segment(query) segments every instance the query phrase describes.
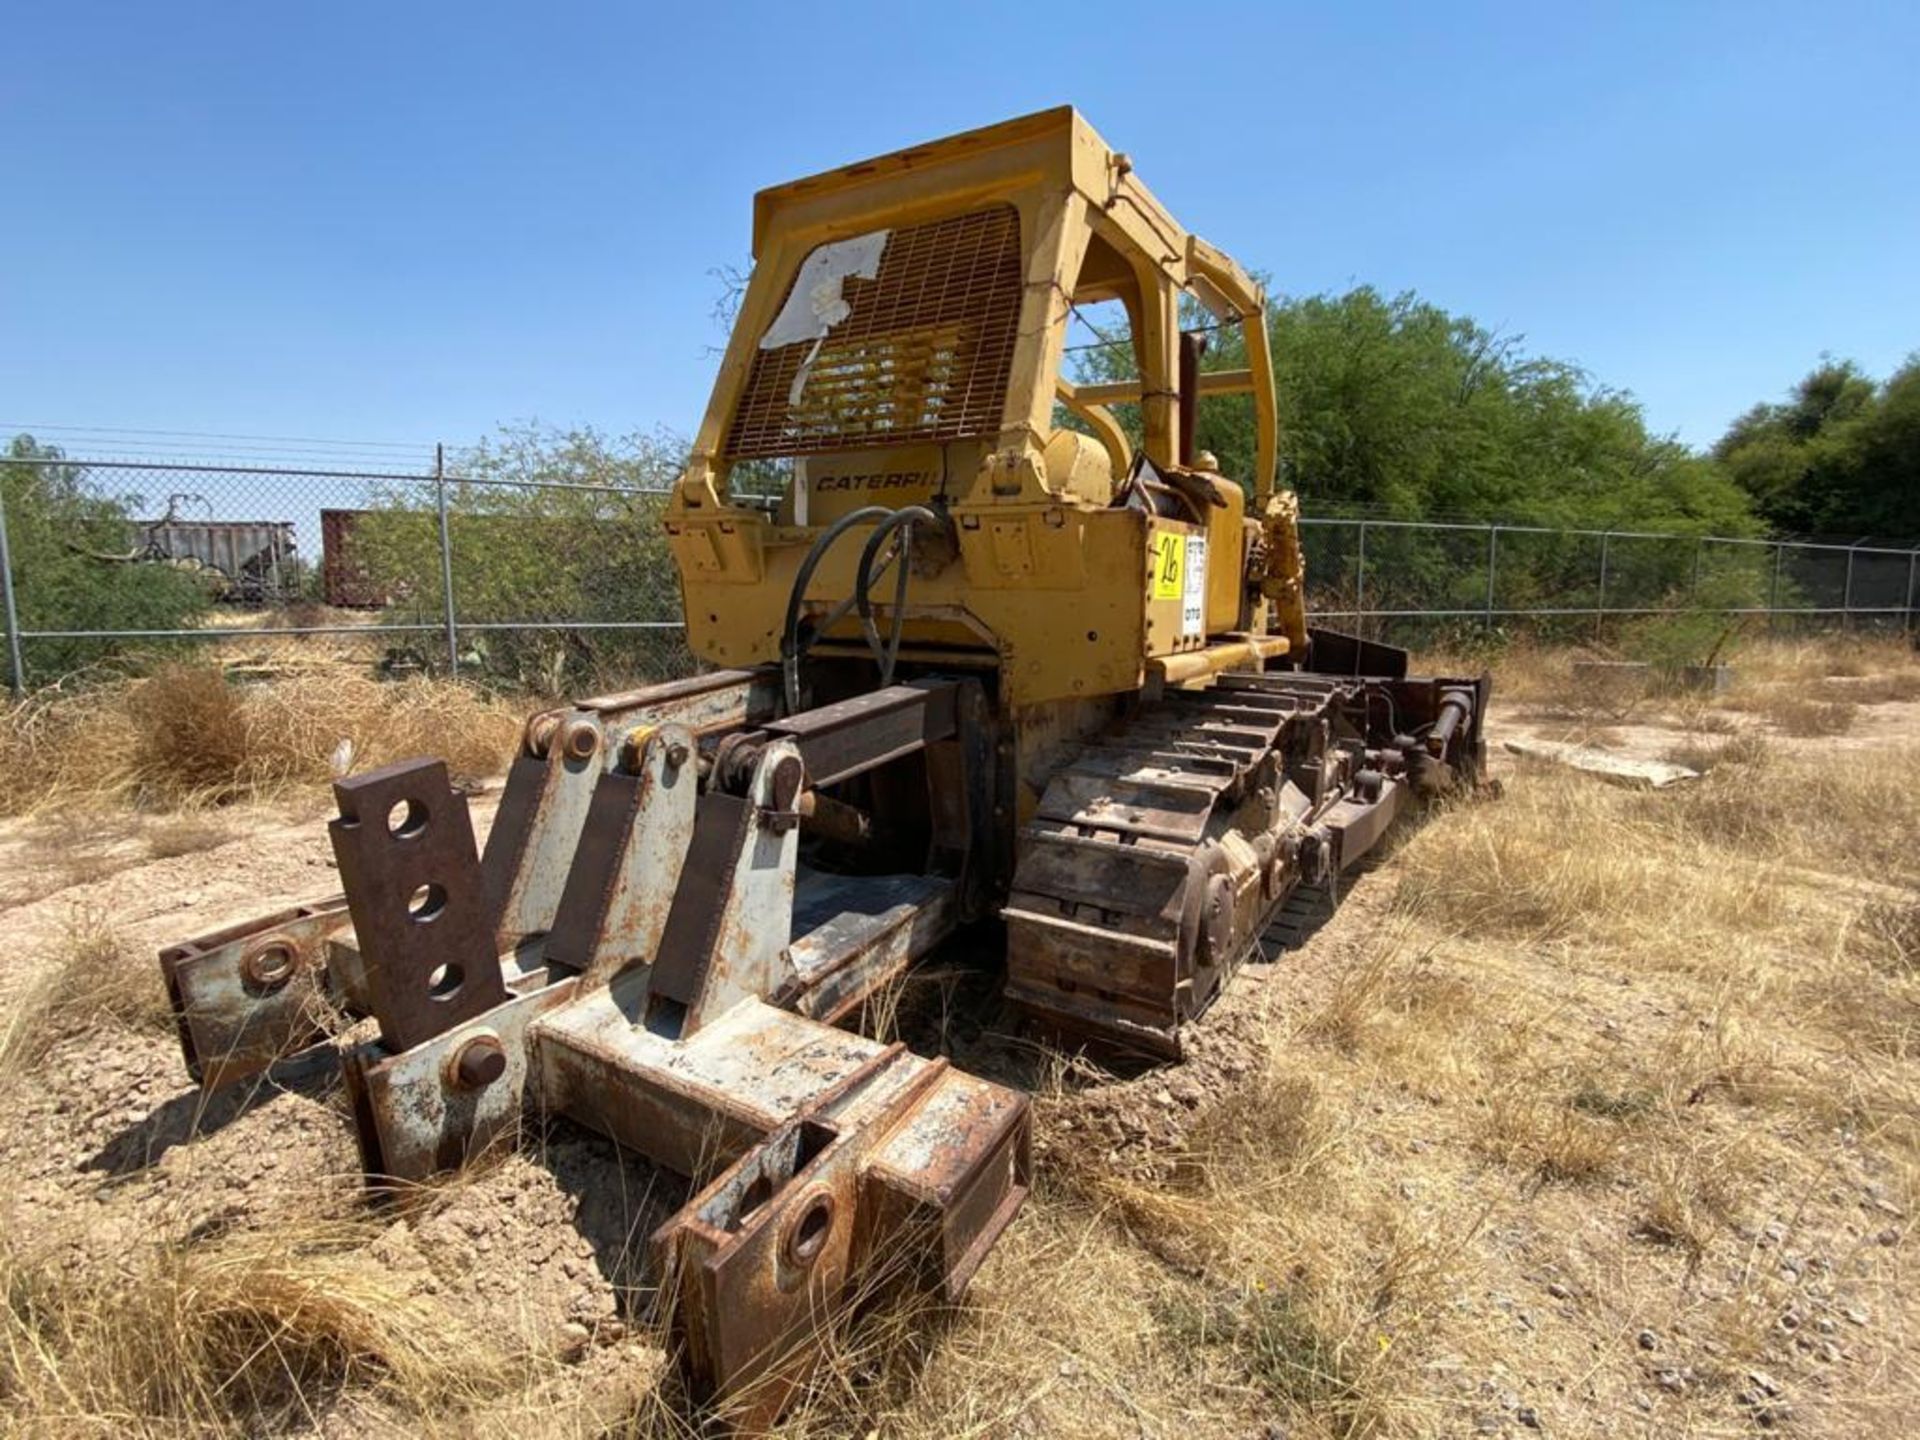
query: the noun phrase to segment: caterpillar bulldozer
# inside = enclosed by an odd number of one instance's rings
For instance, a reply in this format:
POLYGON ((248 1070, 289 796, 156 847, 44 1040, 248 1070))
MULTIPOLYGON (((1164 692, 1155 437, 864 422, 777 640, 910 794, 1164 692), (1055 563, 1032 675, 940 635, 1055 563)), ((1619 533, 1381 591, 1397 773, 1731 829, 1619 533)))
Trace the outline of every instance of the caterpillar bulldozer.
POLYGON ((209 1087, 261 1072, 307 1046, 336 1045, 369 1181, 387 1188, 460 1166, 534 1113, 571 1118, 692 1179, 696 1192, 652 1241, 691 1392, 751 1428, 777 1415, 814 1360, 822 1318, 885 1278, 958 1296, 1020 1206, 1030 1183, 1029 1105, 1016 1090, 859 1032, 858 1018, 917 961, 964 928, 1004 946, 1003 1024, 1029 1024, 1061 1043, 1171 1062, 1240 965, 1286 939, 1289 908, 1358 860, 1407 809, 1479 775, 1487 679, 1409 677, 1406 653, 1310 624, 1296 499, 1275 487, 1275 401, 1262 290, 1236 262, 1181 227, 1082 117, 1062 107, 761 191, 753 209, 754 262, 704 419, 663 516, 701 674, 547 709, 529 720, 483 851, 443 764, 413 761, 340 780, 330 830, 344 892, 168 948, 161 957, 190 1071, 209 1087), (1132 380, 1078 384, 1062 369, 1072 315, 1114 301, 1129 320, 1132 380), (1250 396, 1251 473, 1225 476, 1195 442, 1201 405, 1250 396), (1237 330, 1243 367, 1206 369, 1204 336, 1237 330), (372 1019, 336 1042, 313 1019, 327 1008, 372 1019))

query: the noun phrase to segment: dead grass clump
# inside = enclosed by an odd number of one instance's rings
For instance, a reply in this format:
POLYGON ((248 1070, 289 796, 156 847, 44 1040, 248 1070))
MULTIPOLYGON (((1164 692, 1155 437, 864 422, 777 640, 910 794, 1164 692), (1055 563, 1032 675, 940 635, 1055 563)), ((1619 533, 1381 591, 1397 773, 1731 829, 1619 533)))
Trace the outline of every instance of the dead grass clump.
POLYGON ((1741 722, 1724 711, 1711 708, 1709 702, 1697 696, 1688 695, 1680 698, 1672 709, 1673 718, 1691 736, 1731 736, 1742 732, 1741 722))
POLYGON ((1899 636, 1828 634, 1794 639, 1762 638, 1742 646, 1737 666, 1742 686, 1806 685, 1832 678, 1859 678, 1915 672, 1915 657, 1908 643, 1899 636))
POLYGON ((1300 1296, 1285 1288, 1271 1289, 1264 1284, 1239 1292, 1179 1292, 1156 1303, 1151 1311, 1156 1324, 1175 1348, 1191 1352, 1223 1350, 1231 1354, 1247 1377, 1262 1388, 1273 1401, 1310 1414, 1337 1437, 1357 1437, 1376 1433, 1383 1416, 1368 1372, 1368 1347, 1326 1330, 1300 1296))
MULTIPOLYGON (((1576 654, 1564 649, 1517 644, 1499 656, 1492 666, 1496 693, 1517 703, 1526 704, 1548 703, 1564 697, 1571 690, 1572 664, 1576 654)), ((1480 666, 1468 670, 1448 673, 1478 674, 1480 666)))
POLYGON ((1725 744, 1708 744, 1691 738, 1669 747, 1663 756, 1667 761, 1703 774, 1719 763, 1722 752, 1727 748, 1725 744))
POLYGON ((1483 1152, 1499 1163, 1537 1176, 1541 1181, 1580 1183, 1607 1178, 1618 1172, 1625 1137, 1622 1125, 1611 1119, 1600 1119, 1568 1105, 1517 1091, 1507 1091, 1492 1097, 1485 1112, 1479 1143, 1483 1152))
POLYGON ((1325 1000, 1298 1025, 1298 1037, 1327 1044, 1351 1056, 1366 1050, 1378 1054, 1398 1053, 1420 1037, 1448 1033, 1465 1024, 1477 1004, 1472 986, 1436 965, 1440 939, 1418 899, 1425 889, 1410 886, 1383 934, 1363 961, 1341 970, 1325 1000))
POLYGON ((346 1391, 358 1391, 407 1413, 447 1409, 497 1391, 513 1372, 508 1360, 438 1307, 395 1286, 381 1266, 356 1252, 372 1238, 364 1223, 289 1222, 272 1231, 174 1244, 131 1261, 119 1273, 75 1276, 0 1248, 0 1287, 7 1299, 0 1317, 0 1413, 66 1425, 66 1433, 259 1434, 293 1423, 309 1425, 346 1391))
POLYGON ((1716 1236, 1736 1224, 1737 1192, 1736 1166, 1722 1148, 1711 1151, 1675 1140, 1670 1143, 1646 1148, 1647 1173, 1644 1200, 1633 1231, 1639 1239, 1680 1249, 1696 1260, 1704 1255, 1716 1236))
POLYGON ((1920 977, 1891 975, 1856 964, 1841 964, 1825 971, 1806 985, 1808 1007, 1814 1016, 1854 1054, 1864 1054, 1880 1060, 1903 1060, 1920 1057, 1920 977))
MULTIPOLYGON (((1070 1252, 1076 1279, 1049 1322, 1060 1334, 1109 1323, 1121 1301, 1101 1284, 1116 1255, 1157 1259, 1159 1282, 1119 1313, 1153 1316, 1143 1353, 1110 1390, 1112 1397, 1168 1396, 1184 1415, 1209 1414, 1214 1432, 1243 1433, 1249 1416, 1280 1414, 1301 1433, 1353 1437, 1426 1432, 1402 1428, 1412 1415, 1431 1422, 1439 1412, 1421 1391, 1420 1368, 1428 1336, 1463 1282, 1462 1257, 1476 1226, 1407 1210, 1400 1171, 1385 1167, 1349 1111, 1351 1077, 1328 1084, 1327 1072, 1348 1060, 1304 1049, 1299 1031, 1278 1038, 1255 1072, 1236 1079, 1192 1124, 1176 1162, 1162 1178, 1132 1179, 1082 1144, 1052 1146, 1046 1168, 1051 1192, 1042 1203, 1055 1214, 1086 1214, 1090 1224, 1070 1252), (1170 1393, 1142 1381, 1143 1373, 1164 1369, 1174 1377, 1170 1393)), ((1375 1049, 1397 1052, 1400 1031, 1431 1030, 1422 1008, 1451 989, 1390 939, 1376 978, 1342 1002, 1370 1064, 1397 1071, 1401 1061, 1375 1061, 1375 1049), (1378 1023, 1363 1015, 1370 1003, 1386 1011, 1378 1023)), ((1160 1433, 1144 1413, 1115 1411, 1098 1395, 1095 1410, 1082 1415, 1050 1414, 1038 1433, 1160 1433)), ((1325 1021, 1314 1032, 1327 1043, 1339 1043, 1325 1021)), ((1060 1384, 1046 1375, 1039 1390, 1060 1384)))
POLYGON ((1819 692, 1828 699, 1862 705, 1908 702, 1920 698, 1920 666, 1911 666, 1901 670, 1850 677, 1828 677, 1820 682, 1819 692))
POLYGON ((1188 1132, 1178 1172, 1209 1183, 1259 1167, 1262 1186, 1272 1193, 1296 1196, 1325 1174, 1325 1163, 1335 1143, 1332 1118, 1315 1077, 1276 1051, 1253 1079, 1220 1094, 1188 1132))
POLYGON ((1786 735, 1801 738, 1829 737, 1843 734, 1852 728, 1860 707, 1850 701, 1823 700, 1799 694, 1775 694, 1759 706, 1759 711, 1786 735))
POLYGON ((1920 898, 1899 901, 1872 901, 1863 909, 1855 935, 1855 944, 1869 965, 1885 973, 1901 976, 1920 975, 1920 898))
POLYGON ((305 674, 250 685, 234 685, 219 665, 197 662, 170 665, 145 678, 37 697, 14 706, 0 723, 0 813, 20 813, 82 801, 202 808, 320 788, 341 774, 419 755, 443 757, 457 776, 495 773, 510 754, 523 718, 514 707, 457 682, 427 679, 387 682, 356 674, 305 674))
MULTIPOLYGON (((1521 939, 1536 944, 1580 940, 1606 951, 1689 964, 1697 960, 1702 944, 1722 944, 1727 933, 1763 932, 1783 918, 1782 894, 1763 868, 1719 865, 1702 840, 1671 832, 1662 824, 1671 791, 1644 796, 1595 783, 1587 777, 1543 767, 1529 769, 1497 806, 1471 807, 1415 835, 1403 850, 1397 908, 1423 922, 1472 936, 1521 939)), ((1715 783, 1710 775, 1694 791, 1715 783)))
POLYGON ((153 858, 167 858, 196 853, 219 847, 235 837, 235 830, 230 824, 214 815, 189 812, 163 819, 147 828, 143 837, 149 853, 153 858))
POLYGON ((1768 752, 1765 739, 1753 730, 1732 730, 1729 738, 1712 741, 1702 739, 1702 735, 1728 735, 1729 731, 1703 727, 1666 751, 1666 759, 1704 774, 1718 766, 1754 765, 1764 760, 1768 752))
POLYGON ((12 997, 0 1026, 0 1078, 43 1056, 54 1044, 102 1027, 167 1034, 173 1027, 172 1014, 157 964, 150 954, 134 952, 100 910, 83 908, 74 911, 58 953, 12 997))
POLYGON ((284 777, 268 777, 259 746, 252 738, 242 694, 217 667, 195 663, 167 666, 150 679, 138 682, 132 714, 144 752, 138 762, 149 775, 165 776, 167 786, 182 795, 205 795, 215 804, 284 777))
MULTIPOLYGON (((957 1311, 940 1305, 878 1316, 878 1329, 856 1322, 847 1338, 831 1340, 826 1367, 776 1432, 788 1440, 837 1440, 843 1436, 884 1435, 902 1440, 1029 1435, 1130 1436, 1174 1433, 1200 1402, 1195 1353, 1177 1350, 1142 1316, 1171 1283, 1163 1266, 1118 1233, 1105 1213, 1057 1195, 1036 1195, 1004 1236, 957 1311)), ((691 1435, 692 1431, 663 1427, 638 1433, 691 1435)))

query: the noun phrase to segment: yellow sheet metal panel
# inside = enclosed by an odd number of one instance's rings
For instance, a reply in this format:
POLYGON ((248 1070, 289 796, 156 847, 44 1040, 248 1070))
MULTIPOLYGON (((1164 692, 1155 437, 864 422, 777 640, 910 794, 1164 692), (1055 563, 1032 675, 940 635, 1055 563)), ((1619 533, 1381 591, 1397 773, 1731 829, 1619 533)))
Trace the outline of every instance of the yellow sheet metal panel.
MULTIPOLYGON (((1146 654, 1142 597, 1148 579, 1145 552, 1146 517, 1132 510, 1035 506, 957 511, 959 554, 937 574, 916 574, 909 586, 905 646, 965 647, 998 657, 1016 703, 1127 691, 1138 687, 1146 654)), ((761 539, 771 534, 779 542, 751 546, 716 522, 677 522, 676 554, 711 536, 723 568, 708 572, 682 561, 689 646, 710 663, 738 666, 777 658, 787 598, 812 532, 761 526, 761 539)), ((820 612, 852 592, 860 547, 856 534, 829 551, 814 573, 805 598, 820 612)), ((883 631, 887 623, 890 585, 875 596, 883 631)), ((1166 602, 1166 625, 1177 627, 1182 600, 1166 602)), ((835 634, 856 635, 849 624, 835 634)))
POLYGON ((1069 590, 999 585, 974 590, 966 603, 999 636, 1008 697, 1016 706, 1058 699, 1081 699, 1136 690, 1142 681, 1145 646, 1141 598, 1146 572, 1146 532, 1142 515, 1127 510, 1063 511, 1063 525, 1049 525, 1043 516, 1033 532, 1043 568, 1049 557, 1078 553, 1079 584, 1069 590))
POLYGON ((1206 595, 1206 628, 1210 635, 1240 629, 1245 589, 1245 560, 1247 541, 1245 520, 1246 494, 1237 484, 1219 479, 1212 488, 1221 503, 1207 512, 1209 566, 1206 595))

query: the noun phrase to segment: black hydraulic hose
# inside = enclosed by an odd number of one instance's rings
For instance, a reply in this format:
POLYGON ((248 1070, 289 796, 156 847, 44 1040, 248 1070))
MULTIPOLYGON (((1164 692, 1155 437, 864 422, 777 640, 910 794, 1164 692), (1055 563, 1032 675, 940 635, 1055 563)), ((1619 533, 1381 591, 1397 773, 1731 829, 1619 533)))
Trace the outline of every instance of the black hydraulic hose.
POLYGON ((880 685, 890 685, 904 627, 904 604, 909 576, 909 548, 912 525, 919 522, 939 524, 939 517, 926 506, 912 505, 892 512, 875 527, 863 550, 856 575, 855 596, 865 634, 880 668, 880 685), (890 633, 887 642, 882 647, 873 617, 870 590, 873 579, 873 565, 881 547, 895 531, 899 532, 896 579, 890 633))
MULTIPOLYGON (((799 682, 799 663, 802 653, 798 632, 800 612, 805 592, 818 565, 835 542, 855 525, 870 519, 882 520, 895 513, 883 505, 860 507, 837 520, 813 542, 797 573, 788 598, 781 647, 784 695, 788 713, 796 713, 800 707, 799 682)), ((842 606, 835 617, 846 612, 842 606)))

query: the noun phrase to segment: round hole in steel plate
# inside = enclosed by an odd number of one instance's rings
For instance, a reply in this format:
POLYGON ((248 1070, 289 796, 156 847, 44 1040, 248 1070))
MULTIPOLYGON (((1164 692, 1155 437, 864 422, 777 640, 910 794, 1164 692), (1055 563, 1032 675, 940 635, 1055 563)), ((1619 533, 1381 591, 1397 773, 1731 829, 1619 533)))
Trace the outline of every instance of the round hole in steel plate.
POLYGON ((437 1000, 449 1000, 460 988, 464 981, 464 972, 458 964, 442 964, 431 971, 428 977, 428 988, 430 996, 437 1000))
POLYGON ((787 1235, 786 1246, 789 1257, 797 1264, 809 1264, 819 1255, 831 1232, 833 1216, 833 1202, 830 1194, 822 1192, 811 1198, 787 1235))
POLYGON ((433 920, 444 910, 447 898, 445 888, 436 884, 429 883, 419 886, 413 893, 408 902, 408 914, 413 920, 423 923, 433 920))
POLYGON ((411 839, 423 833, 426 828, 428 815, 425 805, 416 800, 409 798, 396 801, 388 811, 387 824, 390 835, 397 839, 411 839))

